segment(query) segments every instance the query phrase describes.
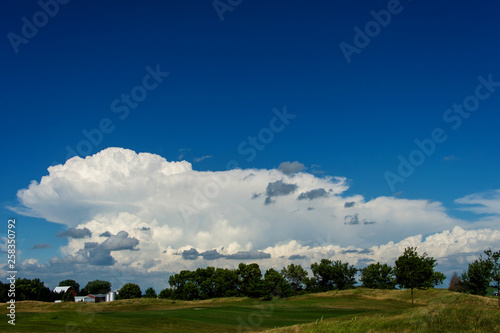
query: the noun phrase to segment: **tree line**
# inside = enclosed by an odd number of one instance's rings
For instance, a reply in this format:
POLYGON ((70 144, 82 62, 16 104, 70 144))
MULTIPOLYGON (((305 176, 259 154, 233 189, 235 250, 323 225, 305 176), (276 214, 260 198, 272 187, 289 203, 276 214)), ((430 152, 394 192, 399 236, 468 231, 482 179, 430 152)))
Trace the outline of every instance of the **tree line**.
MULTIPOLYGON (((159 294, 150 286, 143 294, 138 284, 126 283, 117 293, 117 299, 144 298, 165 298, 179 300, 190 300, 226 297, 247 297, 269 299, 276 297, 288 297, 302 294, 355 288, 358 283, 356 279, 357 274, 363 288, 388 289, 402 288, 410 289, 413 303, 414 290, 430 288, 442 283, 446 278, 442 273, 435 271, 436 260, 426 254, 419 255, 414 247, 408 247, 392 266, 377 262, 360 269, 339 260, 322 259, 319 263, 313 263, 310 267, 312 276, 300 265, 291 264, 278 271, 272 267, 263 273, 257 263, 246 264, 241 262, 236 269, 208 267, 182 271, 169 277, 169 287, 161 290, 159 294)), ((485 295, 486 289, 493 280, 499 289, 500 269, 500 251, 494 252, 490 249, 485 251, 486 258, 481 257, 469 265, 468 270, 464 272, 460 278, 455 273, 450 282, 450 290, 485 295)), ((16 300, 35 300, 52 302, 56 300, 70 301, 74 300, 72 293, 54 293, 38 279, 25 279, 17 278, 16 283, 16 300)), ((75 280, 62 280, 58 286, 71 286, 80 297, 90 294, 105 294, 111 291, 111 282, 99 280, 90 281, 83 289, 75 280)), ((0 282, 0 300, 4 302, 8 300, 7 295, 9 285, 0 282)))
MULTIPOLYGON (((487 294, 487 290, 491 285, 497 289, 497 293, 500 293, 500 250, 496 252, 492 251, 491 248, 484 251, 485 257, 481 256, 476 260, 468 264, 468 268, 460 276, 455 272, 450 279, 449 290, 451 291, 467 293, 484 296, 487 294)), ((499 297, 499 307, 500 305, 500 295, 499 297)))

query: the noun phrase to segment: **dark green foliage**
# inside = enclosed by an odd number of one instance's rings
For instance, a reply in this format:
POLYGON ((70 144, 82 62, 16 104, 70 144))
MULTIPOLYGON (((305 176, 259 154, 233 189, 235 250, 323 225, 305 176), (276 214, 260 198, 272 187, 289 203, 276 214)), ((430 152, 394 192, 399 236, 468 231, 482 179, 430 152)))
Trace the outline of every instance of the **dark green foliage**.
POLYGON ((52 302, 55 300, 55 296, 48 287, 45 287, 43 282, 36 278, 32 280, 24 278, 18 278, 16 281, 16 301, 27 300, 35 300, 39 301, 52 302))
POLYGON ((484 251, 485 255, 486 254, 491 265, 490 274, 491 282, 493 282, 493 287, 497 288, 498 296, 498 304, 500 308, 500 251, 494 252, 490 249, 484 251))
POLYGON ((158 298, 163 299, 167 299, 172 298, 173 290, 170 288, 165 288, 159 293, 158 298))
POLYGON ((71 286, 76 293, 78 294, 80 291, 80 286, 76 281, 71 279, 66 279, 68 280, 64 280, 60 282, 59 281, 59 286, 71 286))
POLYGON ((86 286, 82 289, 81 293, 84 294, 80 296, 82 296, 90 294, 105 294, 111 291, 111 283, 107 281, 98 280, 94 280, 89 282, 88 282, 86 286))
POLYGON ((482 296, 486 295, 490 282, 490 276, 491 266, 489 262, 481 257, 480 258, 468 264, 468 269, 462 274, 461 278, 466 292, 469 293, 482 296))
POLYGON ((217 268, 214 273, 212 277, 213 280, 215 297, 232 297, 238 295, 238 275, 236 270, 217 268))
POLYGON ((3 303, 7 302, 10 298, 8 296, 9 288, 10 290, 9 283, 5 283, 5 284, 0 281, 0 302, 3 303))
POLYGON ((441 283, 446 278, 441 272, 434 272, 434 268, 436 265, 436 260, 425 253, 420 257, 416 251, 417 248, 409 247, 405 249, 404 254, 397 259, 395 263, 394 271, 396 278, 396 283, 402 287, 411 290, 412 304, 413 306, 413 289, 425 289, 441 283))
POLYGON ((277 297, 287 297, 291 296, 292 292, 291 286, 285 278, 279 272, 272 268, 271 268, 266 271, 264 278, 264 291, 263 295, 268 298, 277 297))
POLYGON ((146 289, 145 294, 144 292, 143 298, 152 298, 156 299, 157 297, 156 291, 153 289, 155 288, 149 287, 150 288, 146 289))
POLYGON ((482 296, 486 295, 490 282, 494 281, 495 285, 498 290, 498 281, 500 278, 500 265, 499 261, 500 257, 500 251, 494 252, 490 249, 484 251, 488 258, 483 258, 482 256, 468 265, 467 271, 464 271, 461 277, 465 288, 465 292, 482 296))
POLYGON ((238 267, 238 276, 239 288, 241 295, 249 297, 259 297, 263 295, 264 291, 264 285, 262 279, 262 273, 260 269, 258 264, 254 263, 248 265, 241 262, 238 267))
POLYGON ((66 290, 68 291, 64 292, 61 300, 64 302, 74 302, 75 300, 75 298, 73 292, 70 290, 66 290))
POLYGON ((173 290, 171 298, 175 299, 188 300, 193 300, 199 298, 199 294, 197 285, 195 281, 196 273, 186 270, 180 272, 169 277, 169 283, 173 290))
POLYGON ((215 268, 210 266, 206 268, 198 268, 194 273, 194 281, 199 289, 198 293, 200 299, 209 299, 215 297, 215 285, 214 280, 215 268))
POLYGON ((361 274, 360 282, 362 282, 362 286, 366 288, 379 289, 394 289, 396 284, 394 273, 392 267, 386 264, 381 264, 378 262, 375 264, 371 264, 364 268, 360 270, 361 274))
POLYGON ((291 264, 281 269, 281 273, 285 279, 289 283, 291 288, 294 293, 297 293, 304 289, 306 279, 308 274, 306 270, 300 265, 291 264))
POLYGON ((305 292, 310 293, 320 292, 319 284, 316 278, 317 277, 306 277, 303 282, 304 282, 305 288, 305 292))
POLYGON ((126 284, 122 286, 122 287, 117 293, 117 299, 129 299, 140 298, 142 297, 142 293, 140 288, 138 284, 132 283, 126 283, 126 284))
POLYGON ((343 290, 353 288, 356 282, 355 277, 357 270, 354 266, 349 266, 348 263, 343 263, 338 260, 334 262, 327 259, 322 259, 320 263, 313 263, 311 267, 314 277, 317 282, 319 291, 325 291, 335 289, 343 290))

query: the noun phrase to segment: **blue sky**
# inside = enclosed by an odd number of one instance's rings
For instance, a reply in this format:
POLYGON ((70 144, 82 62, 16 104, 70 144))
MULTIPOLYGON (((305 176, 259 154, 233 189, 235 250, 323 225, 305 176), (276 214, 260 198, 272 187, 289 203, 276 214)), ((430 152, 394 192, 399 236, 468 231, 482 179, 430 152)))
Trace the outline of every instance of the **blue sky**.
MULTIPOLYGON (((102 215, 76 217, 82 209, 92 211, 114 197, 109 193, 75 187, 69 170, 64 182, 49 189, 58 193, 57 203, 39 193, 30 206, 18 199, 17 192, 46 176, 50 165, 65 165, 69 147, 84 159, 110 147, 157 155, 170 162, 186 160, 196 172, 225 172, 229 161, 236 161, 243 173, 253 169, 270 171, 261 180, 263 194, 267 183, 294 184, 293 172, 282 178, 271 173, 284 170, 280 163, 299 161, 306 176, 295 176, 300 190, 315 182, 333 190, 340 186, 326 177, 344 177, 345 188, 336 195, 369 204, 385 197, 411 202, 430 201, 439 203, 443 221, 442 229, 411 228, 413 234, 393 236, 394 244, 415 234, 434 235, 457 225, 468 230, 498 229, 498 194, 500 180, 497 176, 500 108, 500 73, 498 69, 500 28, 497 16, 499 5, 493 2, 456 1, 452 4, 427 1, 320 1, 309 3, 297 1, 235 1, 229 10, 219 14, 212 1, 59 1, 41 1, 58 5, 58 11, 39 26, 37 33, 17 45, 27 21, 43 20, 42 8, 37 1, 2 1, 0 28, 4 35, 0 57, 2 76, 1 122, 3 183, 0 196, 2 218, 17 217, 20 262, 31 259, 38 261, 25 275, 39 275, 52 283, 65 274, 63 270, 50 276, 50 259, 74 255, 85 240, 55 235, 70 228, 83 228, 98 216, 118 216, 133 209, 96 209, 102 215), (436 128, 441 128, 448 140, 436 144, 434 151, 407 178, 391 187, 384 176, 387 172, 398 173, 399 155, 406 159, 418 148, 414 141, 429 139, 436 128), (448 109, 474 95, 482 81, 478 77, 493 81, 492 86, 479 88, 482 94, 489 93, 456 129, 444 117, 448 109), (376 21, 373 14, 392 9, 389 22, 371 34, 369 43, 346 59, 340 46, 344 42, 355 46, 356 26, 363 31, 376 21), (291 115, 281 131, 269 131, 272 120, 285 109, 291 115), (77 205, 72 191, 97 195, 95 206, 77 205), (69 217, 33 207, 78 206, 69 217), (250 137, 259 137, 259 132, 266 142, 249 162, 250 137), (474 193, 478 199, 475 204, 490 208, 480 213, 463 209, 474 193), (122 97, 134 93, 142 99, 124 112, 122 97), (83 132, 94 133, 94 144, 90 142, 83 132), (32 249, 37 244, 51 245, 43 249, 32 249), (161 72, 156 81, 150 72, 161 72)), ((260 251, 293 240, 313 244, 318 238, 301 239, 292 235, 259 243, 250 232, 248 247, 242 239, 234 251, 260 251)), ((202 253, 218 246, 228 249, 229 239, 218 244, 207 244, 184 237, 172 241, 172 252, 183 253, 185 245, 202 253)), ((364 248, 386 244, 389 240, 374 232, 372 238, 338 246, 364 248)), ((176 261, 157 271, 177 271, 184 263, 176 261)), ((143 240, 124 224, 123 229, 145 249, 143 240)), ((140 215, 146 229, 155 217, 140 215)), ((120 262, 118 250, 110 250, 117 266, 120 262)), ((162 289, 161 281, 140 277, 162 289)), ((322 222, 335 212, 313 217, 322 222)), ((103 166, 110 156, 105 154, 96 163, 103 166)), ((188 264, 202 266, 208 263, 200 259, 188 264)), ((208 214, 200 222, 215 224, 208 214)), ((121 189, 125 192, 138 190, 132 185, 121 189)), ((479 253, 482 243, 469 252, 479 253)), ((226 212, 227 221, 237 218, 226 212)), ((253 211, 242 203, 250 217, 253 211)), ((266 266, 284 266, 277 261, 266 266)), ((334 236, 323 241, 336 241, 334 236)), ((306 217, 300 223, 310 223, 306 217)))

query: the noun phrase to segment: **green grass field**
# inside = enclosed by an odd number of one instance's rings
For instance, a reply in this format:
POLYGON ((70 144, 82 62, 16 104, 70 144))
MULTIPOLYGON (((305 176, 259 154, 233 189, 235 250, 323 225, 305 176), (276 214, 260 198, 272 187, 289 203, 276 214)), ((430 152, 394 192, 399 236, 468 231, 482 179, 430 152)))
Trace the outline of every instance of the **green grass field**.
POLYGON ((48 303, 25 301, 16 303, 16 326, 7 323, 6 306, 2 311, 4 319, 0 323, 0 332, 186 332, 256 332, 267 331, 275 333, 296 332, 500 332, 500 310, 496 298, 475 296, 453 293, 446 290, 433 289, 415 292, 416 306, 412 308, 409 291, 356 289, 352 290, 299 296, 283 300, 261 301, 245 298, 231 298, 200 301, 181 301, 142 299, 117 301, 109 303, 88 304, 76 303, 48 303))

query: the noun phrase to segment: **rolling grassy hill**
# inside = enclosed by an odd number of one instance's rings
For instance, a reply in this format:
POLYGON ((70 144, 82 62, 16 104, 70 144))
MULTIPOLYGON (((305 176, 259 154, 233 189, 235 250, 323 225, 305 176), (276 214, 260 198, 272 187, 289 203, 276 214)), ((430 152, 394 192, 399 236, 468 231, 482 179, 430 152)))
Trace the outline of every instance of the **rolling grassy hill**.
POLYGON ((483 332, 500 332, 500 310, 496 299, 453 293, 446 290, 432 289, 424 291, 416 291, 416 304, 412 309, 409 291, 393 290, 389 291, 362 289, 297 296, 284 300, 262 301, 245 298, 230 298, 199 301, 181 301, 146 299, 124 300, 108 303, 88 304, 78 303, 48 303, 25 301, 16 303, 16 326, 9 325, 6 307, 2 311, 4 319, 0 322, 0 332, 186 332, 254 332, 267 331, 275 333, 294 332, 464 332, 472 331, 483 332))

